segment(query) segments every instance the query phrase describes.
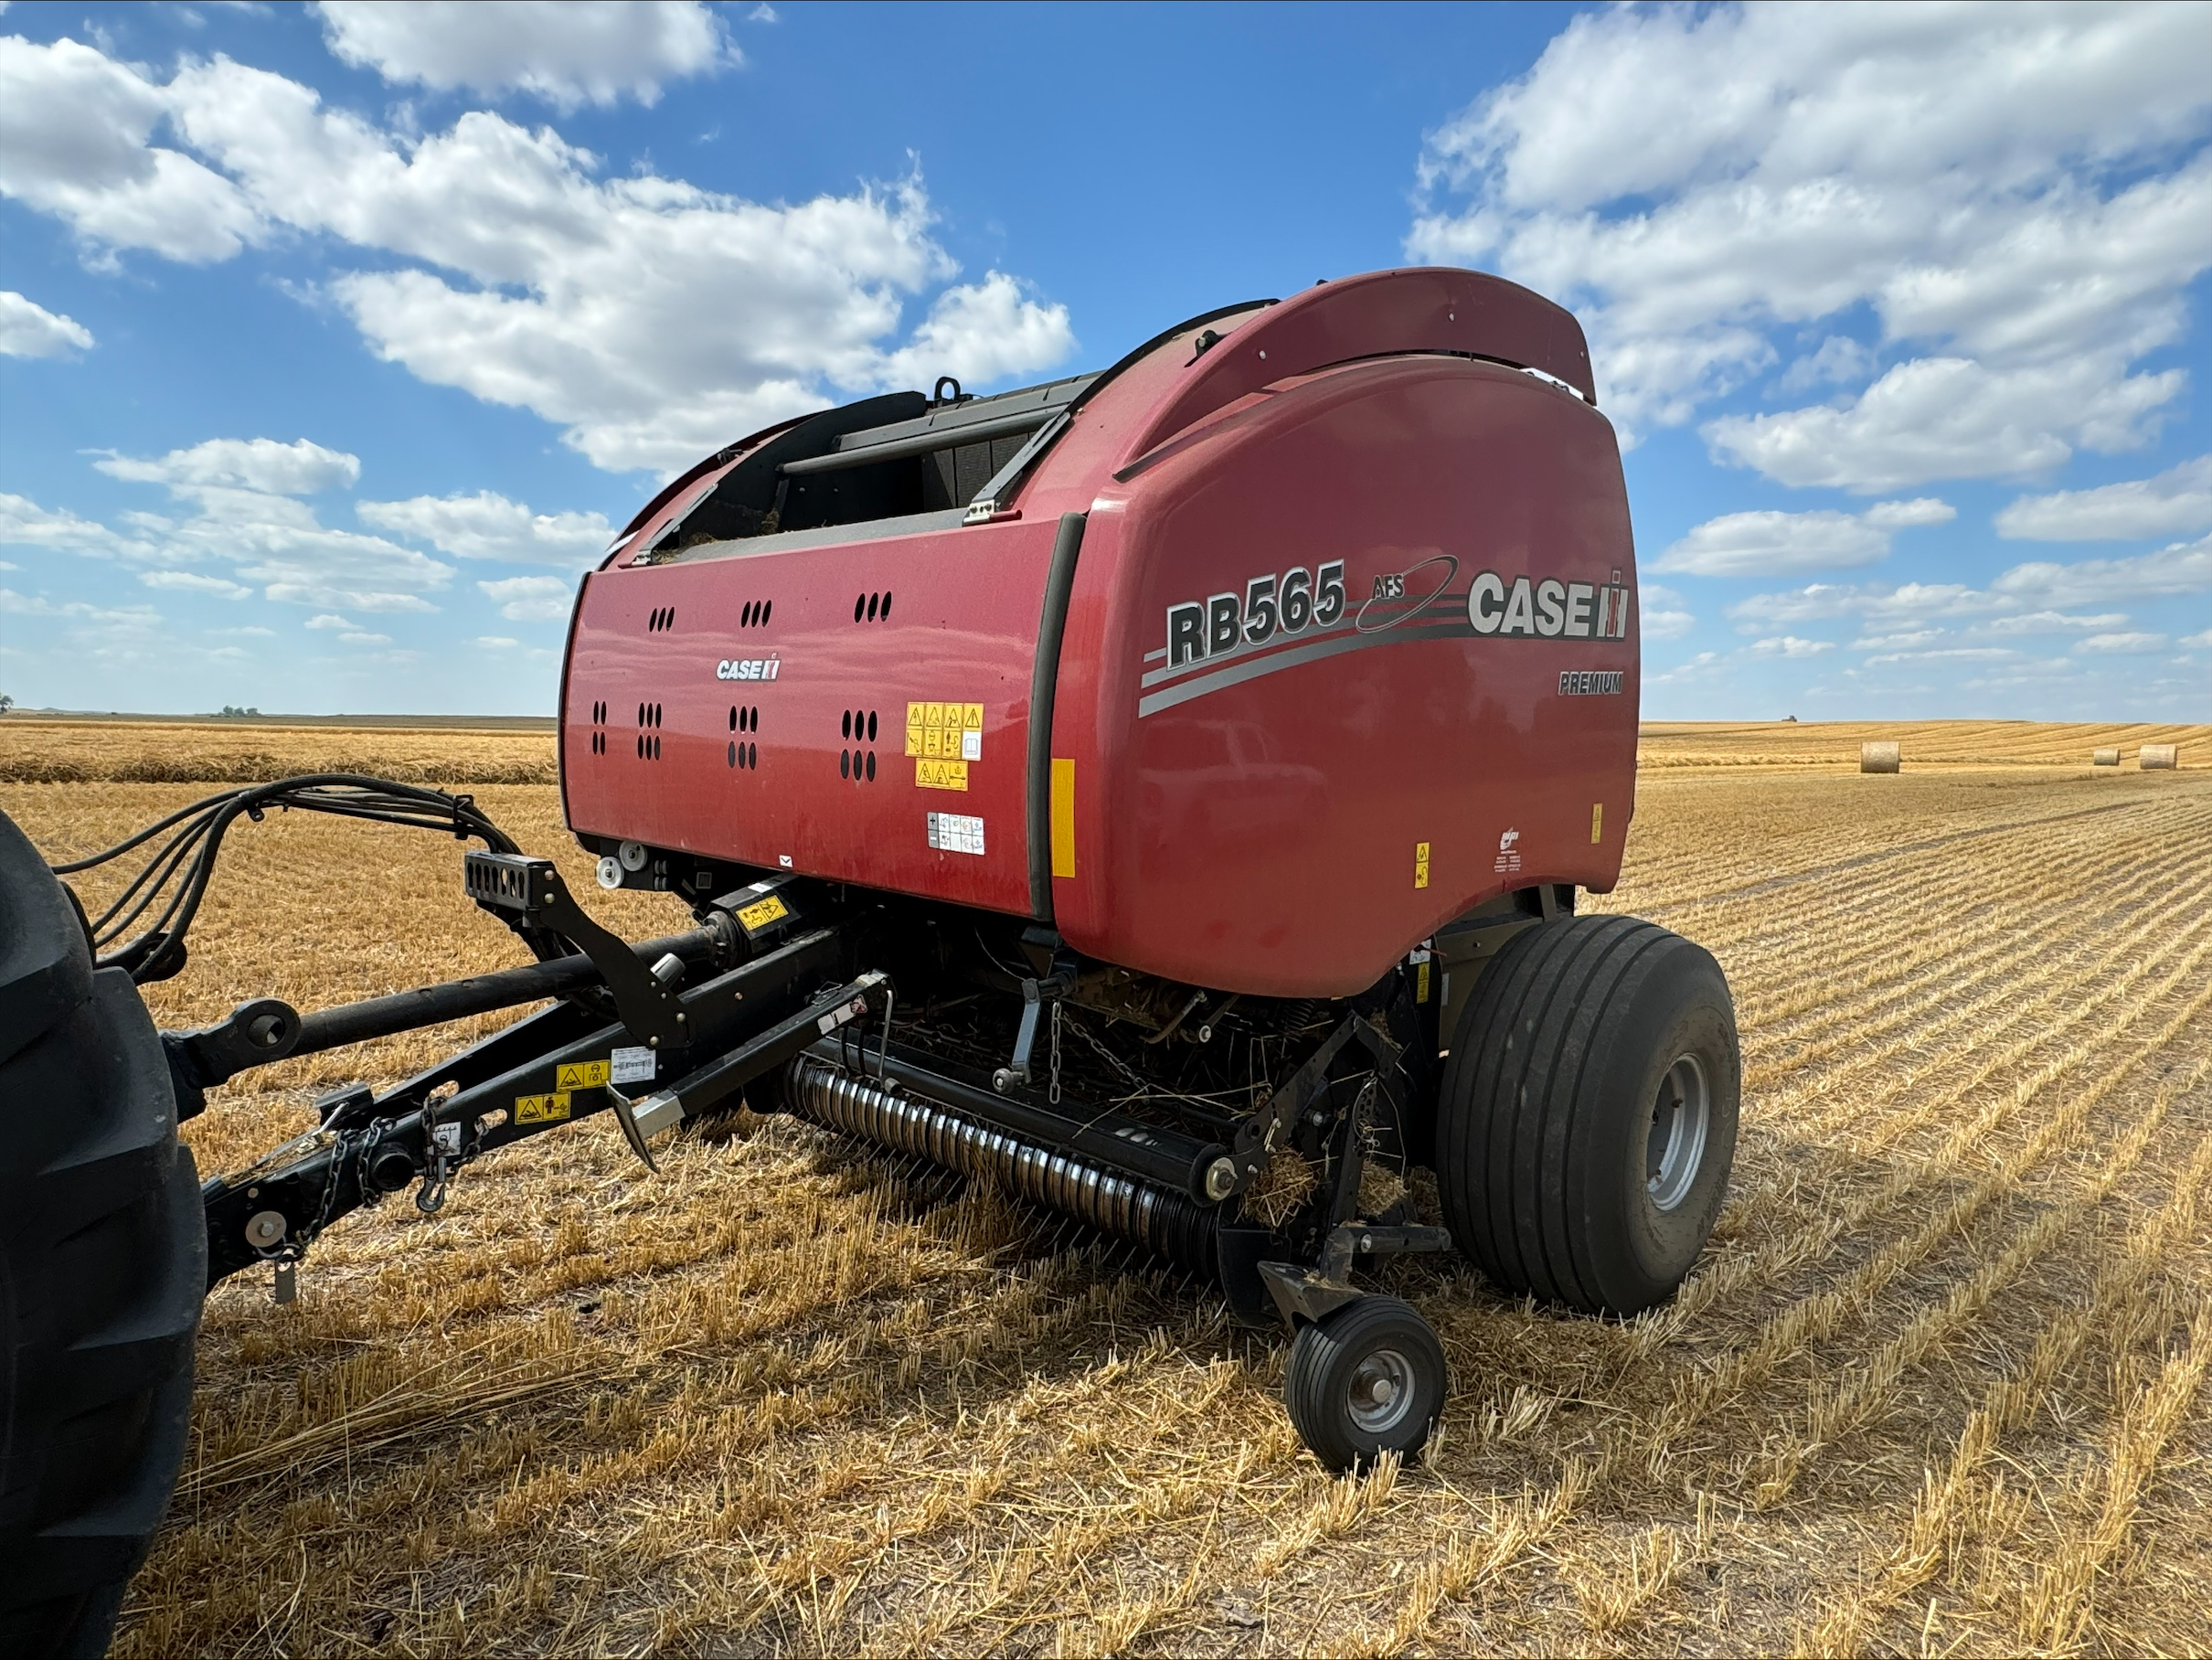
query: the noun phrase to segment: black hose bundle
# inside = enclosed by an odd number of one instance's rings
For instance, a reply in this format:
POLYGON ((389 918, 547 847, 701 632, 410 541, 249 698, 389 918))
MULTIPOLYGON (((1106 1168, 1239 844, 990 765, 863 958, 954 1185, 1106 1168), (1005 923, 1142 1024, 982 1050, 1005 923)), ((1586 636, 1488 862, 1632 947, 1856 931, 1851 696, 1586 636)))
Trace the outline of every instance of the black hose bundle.
MULTIPOLYGON (((307 811, 448 833, 462 841, 476 836, 495 852, 517 853, 521 849, 465 795, 363 775, 333 772, 303 775, 229 791, 182 808, 116 846, 82 859, 49 867, 57 877, 66 877, 110 863, 167 835, 106 911, 86 921, 101 966, 123 968, 139 984, 169 978, 184 967, 186 936, 205 896, 226 833, 240 814, 260 823, 270 809, 307 811), (151 919, 136 934, 116 947, 151 912, 151 919)), ((568 948, 547 930, 520 931, 541 961, 564 954, 568 948)))

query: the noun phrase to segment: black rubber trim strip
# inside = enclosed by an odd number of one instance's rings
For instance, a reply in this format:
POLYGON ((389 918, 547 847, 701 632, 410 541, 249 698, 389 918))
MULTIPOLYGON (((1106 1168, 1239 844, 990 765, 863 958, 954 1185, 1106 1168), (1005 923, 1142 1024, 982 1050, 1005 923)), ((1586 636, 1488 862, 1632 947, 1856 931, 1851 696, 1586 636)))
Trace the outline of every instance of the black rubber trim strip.
POLYGON ((1029 883, 1033 918, 1048 925, 1053 920, 1050 839, 1052 733, 1058 662, 1077 561, 1087 520, 1085 514, 1070 512, 1060 516, 1046 583, 1035 651, 1029 707, 1026 811, 1029 883))

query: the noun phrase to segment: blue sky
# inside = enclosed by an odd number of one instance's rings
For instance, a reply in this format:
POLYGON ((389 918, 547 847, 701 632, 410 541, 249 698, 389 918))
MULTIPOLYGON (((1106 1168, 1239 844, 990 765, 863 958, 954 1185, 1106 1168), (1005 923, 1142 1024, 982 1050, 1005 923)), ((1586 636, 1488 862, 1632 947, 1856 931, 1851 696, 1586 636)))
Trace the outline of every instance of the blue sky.
POLYGON ((1645 715, 1664 718, 1941 717, 2212 719, 2212 419, 2204 390, 2212 287, 2212 7, 927 6, 567 5, 92 5, 18 2, 0 15, 0 687, 26 705, 152 710, 549 712, 569 591, 609 536, 671 471, 773 419, 952 372, 978 390, 1101 365, 1184 315, 1369 268, 1436 261, 1502 271, 1573 306, 1591 335, 1602 406, 1622 429, 1644 590, 1645 715))

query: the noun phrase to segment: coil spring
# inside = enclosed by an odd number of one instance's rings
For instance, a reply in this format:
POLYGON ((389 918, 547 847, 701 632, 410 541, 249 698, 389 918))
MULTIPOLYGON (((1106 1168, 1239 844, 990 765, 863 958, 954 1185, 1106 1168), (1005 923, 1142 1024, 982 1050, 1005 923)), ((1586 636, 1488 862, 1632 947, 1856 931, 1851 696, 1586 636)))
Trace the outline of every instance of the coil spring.
POLYGON ((817 1123, 939 1165, 963 1175, 990 1180, 1017 1198, 1070 1216, 1100 1230, 1146 1248, 1186 1271, 1215 1278, 1218 1275, 1218 1215, 1179 1193, 1019 1139, 931 1101, 899 1095, 811 1056, 793 1059, 784 1079, 786 1101, 792 1110, 817 1123))

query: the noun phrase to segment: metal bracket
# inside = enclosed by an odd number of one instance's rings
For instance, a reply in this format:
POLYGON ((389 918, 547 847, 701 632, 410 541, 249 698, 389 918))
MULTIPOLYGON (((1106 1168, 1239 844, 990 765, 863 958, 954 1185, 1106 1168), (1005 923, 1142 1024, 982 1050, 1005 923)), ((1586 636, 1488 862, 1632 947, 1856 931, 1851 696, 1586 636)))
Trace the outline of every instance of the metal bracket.
POLYGON ((1345 1226, 1331 1230, 1319 1262, 1306 1267, 1265 1261, 1256 1266, 1284 1322, 1294 1329, 1301 1320, 1314 1324, 1365 1294, 1350 1283, 1350 1274, 1356 1256, 1438 1251, 1450 1248, 1450 1233, 1442 1228, 1420 1226, 1385 1227, 1345 1226))
POLYGON ((691 1041, 674 984, 642 962, 628 944, 585 912, 572 897, 550 861, 520 856, 472 850, 464 856, 464 884, 469 896, 486 910, 550 928, 578 946, 599 970, 613 997, 617 1014, 631 1031, 654 1048, 686 1047, 691 1041))
POLYGON ((993 1079, 994 1088, 1001 1093, 1032 1083, 1033 1075, 1030 1064, 1043 1009, 1048 1002, 1059 1000, 1073 984, 1078 966, 1073 956, 1064 952, 1054 954, 1051 971, 1044 979, 1024 979, 1021 984, 1025 1002, 1010 1065, 995 1070, 993 1079))
POLYGON ((239 1071, 283 1059, 301 1041, 303 1019, 292 1006, 276 998, 261 997, 240 1002, 225 1020, 210 1026, 181 1032, 164 1032, 162 1038, 178 1103, 180 1121, 197 1115, 205 1107, 204 1091, 223 1083, 239 1071))
POLYGON ((1324 1084, 1327 1069, 1345 1046, 1356 1038, 1372 1053, 1378 1069, 1395 1067, 1399 1058, 1397 1048, 1364 1017, 1348 1016, 1262 1110, 1246 1118, 1239 1127, 1231 1157, 1237 1179, 1233 1193, 1241 1193, 1267 1166, 1276 1148, 1287 1144, 1300 1114, 1324 1084))

